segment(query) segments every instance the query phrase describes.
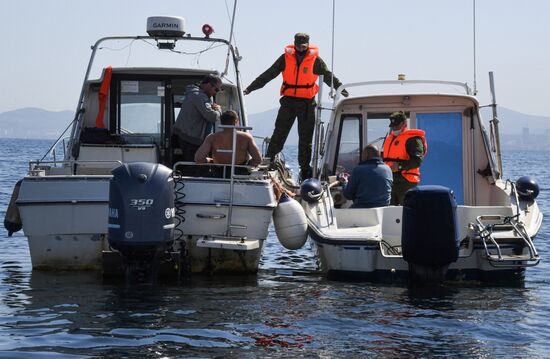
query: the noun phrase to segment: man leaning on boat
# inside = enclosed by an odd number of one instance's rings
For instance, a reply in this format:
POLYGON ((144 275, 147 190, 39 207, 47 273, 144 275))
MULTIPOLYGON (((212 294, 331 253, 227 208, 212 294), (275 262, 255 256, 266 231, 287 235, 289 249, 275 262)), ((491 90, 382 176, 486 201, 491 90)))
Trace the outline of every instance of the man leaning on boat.
POLYGON ((387 206, 390 204, 390 200, 392 189, 393 178, 391 169, 383 162, 378 149, 375 145, 369 144, 363 149, 362 156, 362 160, 353 170, 348 182, 345 176, 340 180, 345 184, 343 191, 344 196, 348 199, 353 200, 352 208, 371 208, 387 206))
POLYGON ((183 153, 183 161, 193 161, 195 153, 203 142, 206 136, 212 131, 214 124, 218 122, 222 113, 221 107, 211 100, 221 89, 222 82, 219 77, 212 75, 206 75, 199 84, 188 85, 185 92, 185 97, 181 105, 181 109, 174 125, 174 133, 178 136, 179 145, 183 153))
POLYGON ((390 167, 393 173, 393 184, 391 196, 391 205, 402 205, 407 191, 420 183, 420 166, 427 151, 427 145, 424 131, 416 129, 407 129, 407 118, 405 112, 399 111, 391 114, 389 118, 391 131, 384 141, 383 149, 384 159, 385 163, 390 167))

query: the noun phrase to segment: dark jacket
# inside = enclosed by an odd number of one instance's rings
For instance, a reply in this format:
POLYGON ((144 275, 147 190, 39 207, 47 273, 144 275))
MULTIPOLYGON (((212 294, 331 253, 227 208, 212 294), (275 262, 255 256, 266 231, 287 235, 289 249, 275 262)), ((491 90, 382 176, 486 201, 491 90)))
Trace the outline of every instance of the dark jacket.
POLYGON ((212 101, 208 95, 202 91, 199 85, 194 84, 186 87, 185 97, 182 103, 181 108, 174 126, 174 132, 182 139, 190 143, 197 145, 201 145, 204 139, 208 133, 207 129, 211 128, 211 126, 219 121, 221 114, 221 110, 216 110, 212 108, 212 101))
POLYGON ((392 170, 382 160, 382 158, 377 157, 360 162, 353 170, 350 178, 344 189, 343 193, 346 198, 354 201, 353 207, 358 208, 370 208, 386 206, 390 204, 391 193, 393 181, 392 170))

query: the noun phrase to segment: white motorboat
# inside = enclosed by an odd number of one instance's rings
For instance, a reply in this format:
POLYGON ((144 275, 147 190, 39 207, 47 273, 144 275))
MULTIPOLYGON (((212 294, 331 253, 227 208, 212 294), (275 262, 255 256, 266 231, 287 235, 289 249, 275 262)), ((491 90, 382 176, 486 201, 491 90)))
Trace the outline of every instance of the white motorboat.
POLYGON ((224 272, 256 273, 273 211, 277 205, 270 176, 265 167, 252 168, 235 165, 234 155, 230 166, 178 162, 180 151, 174 140, 172 130, 187 85, 198 82, 207 74, 220 75, 223 80, 222 89, 214 100, 224 108, 237 111, 241 122, 238 129, 248 129, 238 66, 239 57, 230 41, 210 37, 212 27, 203 25, 204 37, 184 36, 184 19, 176 17, 150 17, 148 21, 148 36, 108 37, 100 39, 94 44, 67 144, 62 135, 49 151, 50 156, 30 163, 28 174, 16 186, 4 224, 10 233, 21 227, 27 237, 33 270, 102 270, 107 274, 124 273, 122 264, 129 264, 129 256, 160 257, 162 270, 217 273, 224 272), (161 65, 129 66, 146 60, 161 61, 161 65), (122 58, 123 66, 108 66, 111 62, 118 54, 122 58), (60 161, 54 153, 61 146, 65 157, 60 161), (100 52, 107 52, 107 63, 98 61, 100 52), (179 66, 184 61, 190 61, 190 67, 179 66), (144 55, 150 49, 155 55, 144 55))
POLYGON ((347 84, 338 89, 325 137, 317 136, 318 176, 301 184, 302 203, 308 220, 309 235, 313 239, 323 271, 331 278, 345 278, 376 281, 383 280, 413 279, 423 281, 438 281, 446 279, 469 279, 486 281, 522 279, 526 267, 538 265, 540 258, 533 241, 541 226, 543 216, 535 200, 540 188, 528 175, 515 181, 503 179, 492 72, 490 76, 493 96, 493 118, 490 122, 489 137, 480 115, 480 105, 467 84, 442 81, 378 81, 347 84), (428 152, 421 166, 421 184, 408 192, 404 206, 390 206, 375 208, 350 208, 352 202, 343 197, 341 184, 334 178, 343 172, 350 172, 359 163, 361 150, 366 144, 380 141, 388 133, 389 115, 395 111, 404 111, 409 119, 409 128, 425 130, 428 152), (342 89, 348 89, 352 96, 345 98, 340 96, 342 89))

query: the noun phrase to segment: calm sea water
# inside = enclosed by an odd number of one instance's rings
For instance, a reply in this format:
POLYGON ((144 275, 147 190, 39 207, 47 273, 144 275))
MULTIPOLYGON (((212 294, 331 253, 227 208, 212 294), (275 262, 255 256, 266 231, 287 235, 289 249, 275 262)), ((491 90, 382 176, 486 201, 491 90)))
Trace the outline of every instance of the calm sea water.
MULTIPOLYGON (((310 244, 298 251, 287 251, 280 246, 272 229, 266 246, 259 275, 250 277, 196 278, 187 284, 164 283, 148 286, 128 286, 122 283, 106 283, 96 273, 32 273, 26 239, 20 232, 9 238, 4 230, 0 232, 0 358, 206 358, 309 357, 313 358, 398 357, 431 357, 435 356, 541 358, 550 357, 550 245, 550 152, 517 152, 504 154, 505 177, 513 179, 525 174, 534 175, 541 187, 539 202, 546 217, 536 243, 543 260, 538 267, 527 269, 525 282, 514 286, 484 286, 474 283, 463 284, 448 283, 432 289, 364 283, 350 283, 329 281, 320 276, 310 244)), ((14 183, 26 172, 28 160, 40 158, 49 145, 49 141, 0 139, 0 219, 4 218, 5 211, 14 183)), ((294 147, 286 157, 294 161, 296 151, 294 147)))

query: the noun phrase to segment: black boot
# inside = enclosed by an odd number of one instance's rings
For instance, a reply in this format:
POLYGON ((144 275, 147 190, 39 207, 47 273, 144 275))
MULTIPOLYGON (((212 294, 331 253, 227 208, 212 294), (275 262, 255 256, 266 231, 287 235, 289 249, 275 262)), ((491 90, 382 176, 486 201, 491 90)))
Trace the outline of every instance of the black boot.
POLYGON ((301 168, 300 173, 300 182, 312 177, 312 168, 309 166, 308 166, 304 168, 301 168))

